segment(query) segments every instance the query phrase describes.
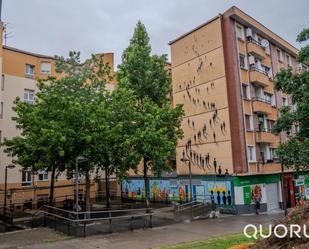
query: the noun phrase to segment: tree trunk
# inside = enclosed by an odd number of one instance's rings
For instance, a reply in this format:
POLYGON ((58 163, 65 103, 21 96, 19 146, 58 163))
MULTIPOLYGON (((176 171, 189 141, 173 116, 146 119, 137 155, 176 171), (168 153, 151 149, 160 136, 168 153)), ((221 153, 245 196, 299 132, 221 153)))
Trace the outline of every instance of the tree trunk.
POLYGON ((55 179, 56 167, 54 166, 52 166, 52 172, 50 186, 50 191, 49 206, 53 206, 54 204, 54 185, 55 179))
POLYGON ((110 208, 110 196, 109 181, 109 172, 107 166, 105 169, 105 182, 106 198, 106 207, 109 208, 110 208))
POLYGON ((145 194, 145 204, 146 208, 149 208, 150 206, 149 184, 148 171, 148 165, 147 167, 148 158, 144 157, 143 163, 144 165, 144 178, 145 194))
POLYGON ((89 172, 87 172, 86 175, 86 187, 85 200, 85 204, 86 212, 90 211, 90 179, 89 172))

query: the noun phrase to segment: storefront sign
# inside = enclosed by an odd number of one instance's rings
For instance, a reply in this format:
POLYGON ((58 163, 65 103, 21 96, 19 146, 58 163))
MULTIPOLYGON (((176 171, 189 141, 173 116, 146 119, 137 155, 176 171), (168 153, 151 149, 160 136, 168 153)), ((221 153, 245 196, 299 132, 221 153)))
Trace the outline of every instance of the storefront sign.
POLYGON ((244 204, 247 205, 251 204, 252 200, 251 199, 251 187, 249 186, 244 186, 243 188, 243 192, 244 204))

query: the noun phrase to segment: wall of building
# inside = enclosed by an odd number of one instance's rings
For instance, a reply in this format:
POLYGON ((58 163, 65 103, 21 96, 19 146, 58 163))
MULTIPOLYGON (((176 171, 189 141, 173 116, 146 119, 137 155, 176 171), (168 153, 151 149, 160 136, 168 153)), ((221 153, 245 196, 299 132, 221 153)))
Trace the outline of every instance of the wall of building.
POLYGON ((214 174, 219 173, 219 167, 224 174, 226 170, 231 174, 233 171, 232 162, 231 141, 227 92, 221 26, 221 22, 220 18, 216 18, 206 25, 199 28, 171 43, 172 71, 173 93, 174 104, 183 104, 185 116, 182 122, 182 128, 184 132, 184 137, 178 143, 176 150, 177 175, 187 175, 189 171, 188 163, 181 160, 184 156, 191 159, 192 174, 197 175, 214 174))

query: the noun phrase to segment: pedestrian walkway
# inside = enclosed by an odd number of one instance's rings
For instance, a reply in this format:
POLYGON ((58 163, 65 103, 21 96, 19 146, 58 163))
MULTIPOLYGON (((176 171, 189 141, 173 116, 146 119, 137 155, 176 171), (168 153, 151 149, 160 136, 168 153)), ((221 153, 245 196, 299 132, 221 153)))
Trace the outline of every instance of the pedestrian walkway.
POLYGON ((21 232, 17 235, 5 235, 0 237, 0 249, 8 248, 31 249, 88 249, 92 248, 101 249, 137 249, 154 248, 166 245, 197 240, 201 240, 216 236, 221 236, 241 232, 248 223, 268 225, 273 220, 282 217, 282 214, 263 214, 259 216, 228 216, 217 219, 210 219, 198 220, 188 223, 181 223, 149 229, 142 229, 117 233, 92 236, 85 238, 76 238, 68 240, 68 238, 49 229, 37 229, 31 234, 28 232, 21 232), (45 235, 49 238, 44 238, 45 235), (32 245, 29 244, 33 241, 32 245))

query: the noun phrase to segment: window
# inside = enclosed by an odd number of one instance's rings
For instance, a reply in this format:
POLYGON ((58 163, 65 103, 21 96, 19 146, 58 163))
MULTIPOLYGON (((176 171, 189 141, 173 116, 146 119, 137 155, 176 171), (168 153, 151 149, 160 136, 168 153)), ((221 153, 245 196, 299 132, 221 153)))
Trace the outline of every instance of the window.
POLYGON ((243 69, 247 69, 246 56, 241 54, 239 54, 239 63, 241 68, 243 69))
POLYGON ((252 131, 252 130, 251 115, 245 114, 245 125, 246 131, 252 131))
POLYGON ((282 97, 282 106, 288 106, 287 98, 286 97, 282 97))
POLYGON ((24 102, 31 104, 33 104, 34 96, 34 90, 24 89, 24 102))
POLYGON ((25 67, 25 76, 31 78, 35 77, 34 76, 35 70, 34 72, 35 67, 34 65, 26 64, 25 67))
POLYGON ((277 55, 278 61, 282 61, 282 59, 281 50, 279 49, 277 49, 277 55))
POLYGON ((274 120, 267 120, 267 128, 268 132, 272 132, 273 127, 275 122, 274 120))
POLYGON ((41 181, 48 181, 48 172, 45 171, 45 170, 42 170, 38 171, 38 180, 41 181))
POLYGON ((22 186, 28 186, 32 184, 32 176, 30 171, 22 171, 22 186))
POLYGON ((272 104, 272 101, 273 95, 269 93, 264 92, 264 96, 265 102, 270 103, 268 104, 272 104))
POLYGON ((0 109, 0 117, 3 118, 3 102, 1 102, 0 109))
POLYGON ((291 66, 291 59, 289 55, 287 53, 286 57, 286 61, 288 66, 291 66))
POLYGON ((244 31, 243 27, 237 24, 236 25, 236 32, 237 38, 239 38, 243 40, 244 40, 244 31))
POLYGON ((275 160, 273 159, 277 158, 276 153, 276 149, 274 148, 269 148, 269 159, 271 160, 275 160))
POLYGON ((267 129, 266 125, 267 125, 266 119, 264 114, 262 114, 258 113, 257 116, 257 120, 258 130, 259 132, 263 132, 266 131, 266 127, 267 129))
POLYGON ((1 90, 4 91, 5 78, 4 74, 2 74, 1 83, 1 90))
POLYGON ((250 99, 249 86, 245 84, 242 84, 242 90, 243 98, 246 99, 250 99))
POLYGON ((256 162, 256 156, 255 147, 253 146, 247 146, 247 153, 248 161, 251 162, 256 162))
POLYGON ((42 62, 41 65, 41 73, 44 74, 51 74, 51 63, 49 62, 42 62))

